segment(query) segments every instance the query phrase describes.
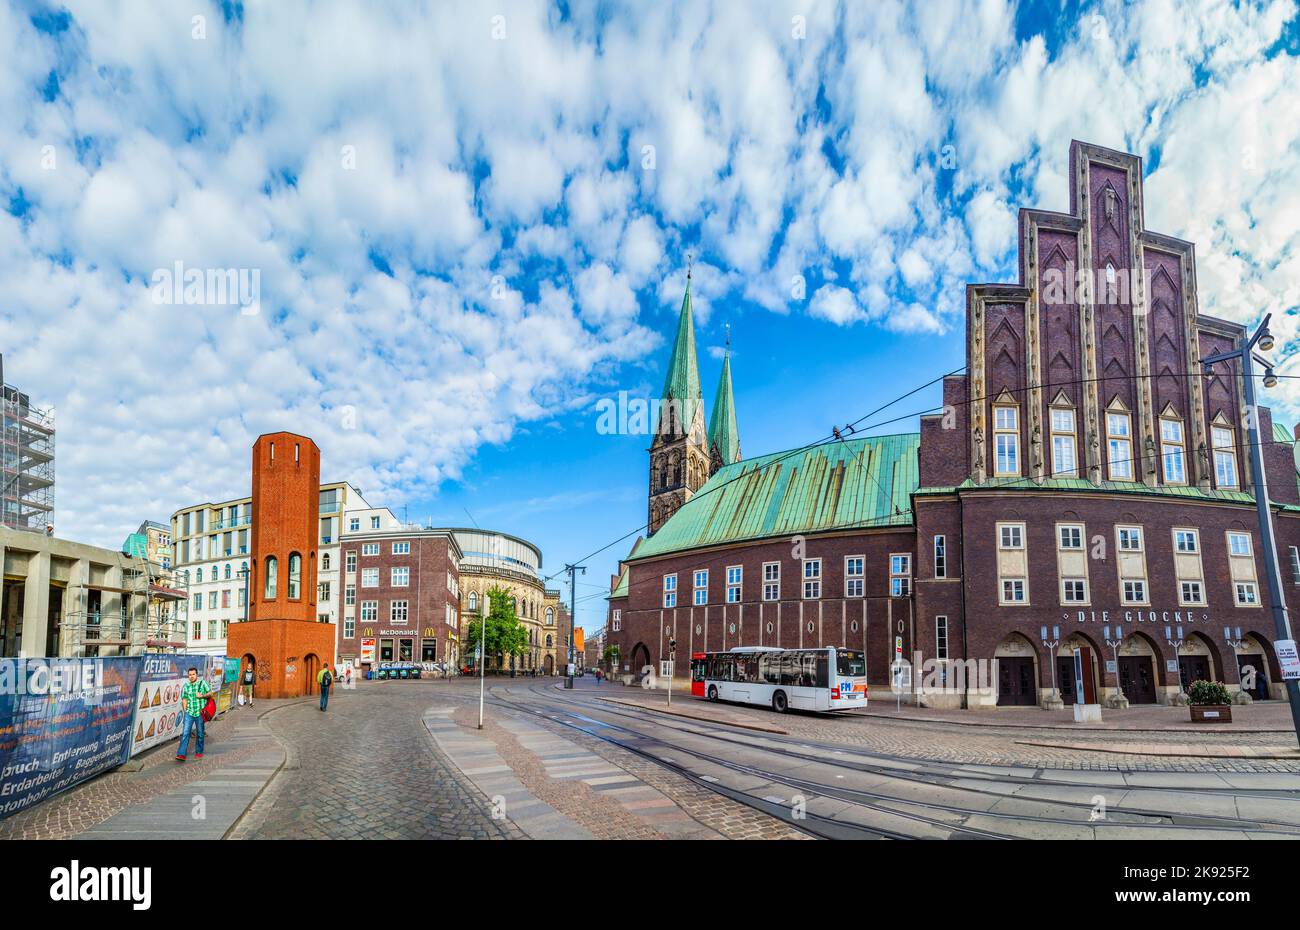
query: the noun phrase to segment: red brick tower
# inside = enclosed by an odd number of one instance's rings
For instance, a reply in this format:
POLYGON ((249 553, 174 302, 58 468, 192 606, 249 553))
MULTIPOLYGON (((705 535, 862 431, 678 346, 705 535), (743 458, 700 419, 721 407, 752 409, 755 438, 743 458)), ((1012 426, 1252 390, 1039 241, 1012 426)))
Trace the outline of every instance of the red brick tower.
POLYGON ((320 450, 310 438, 286 432, 262 435, 253 446, 252 475, 252 526, 249 622, 232 624, 228 636, 228 655, 257 663, 257 697, 295 697, 315 692, 315 677, 322 664, 332 664, 334 656, 334 625, 319 623, 316 616, 319 525, 320 450))

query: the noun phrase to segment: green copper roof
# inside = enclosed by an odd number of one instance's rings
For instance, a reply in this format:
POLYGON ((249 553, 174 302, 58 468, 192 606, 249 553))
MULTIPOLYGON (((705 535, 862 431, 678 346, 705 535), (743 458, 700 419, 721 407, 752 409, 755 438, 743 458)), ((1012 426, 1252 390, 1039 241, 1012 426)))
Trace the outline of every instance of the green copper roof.
POLYGON ((640 545, 628 559, 638 560, 673 552, 740 541, 843 529, 911 524, 910 495, 918 483, 917 460, 919 433, 851 439, 742 461, 723 467, 654 534, 640 545))
POLYGON ((678 326, 662 395, 663 400, 675 400, 681 402, 683 428, 688 431, 698 405, 702 404, 702 392, 698 365, 690 290, 690 280, 688 276, 686 289, 680 313, 678 326))
POLYGON ((740 448, 734 403, 729 354, 729 350, 725 357, 708 431, 710 452, 715 448, 719 451, 724 465, 731 465, 740 458, 740 448))
POLYGON ((130 556, 143 559, 147 558, 147 535, 139 533, 134 533, 127 536, 122 546, 122 551, 130 556))
POLYGON ((629 574, 626 568, 622 569, 617 583, 610 595, 608 599, 627 597, 629 592, 629 574))

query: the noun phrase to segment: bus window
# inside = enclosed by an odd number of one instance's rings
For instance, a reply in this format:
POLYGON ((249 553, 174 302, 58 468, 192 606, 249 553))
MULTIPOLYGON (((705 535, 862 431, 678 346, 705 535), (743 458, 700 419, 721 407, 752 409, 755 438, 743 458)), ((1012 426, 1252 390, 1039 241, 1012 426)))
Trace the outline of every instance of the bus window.
POLYGON ((763 653, 759 659, 760 677, 758 682, 775 685, 780 684, 780 674, 781 664, 780 653, 763 653))
POLYGON ((759 675, 759 659, 757 655, 750 654, 736 657, 736 681, 746 683, 759 683, 761 679, 759 675))
POLYGON ((815 664, 814 679, 812 683, 814 687, 825 688, 829 687, 829 652, 822 650, 812 655, 815 664))
POLYGON ((782 653, 780 659, 780 684, 786 686, 795 686, 799 683, 800 661, 798 654, 794 653, 782 653))
POLYGON ((692 682, 703 682, 705 679, 705 666, 708 659, 697 659, 692 661, 692 682))
POLYGON ((864 652, 836 649, 837 665, 837 674, 842 677, 866 677, 865 657, 864 652))

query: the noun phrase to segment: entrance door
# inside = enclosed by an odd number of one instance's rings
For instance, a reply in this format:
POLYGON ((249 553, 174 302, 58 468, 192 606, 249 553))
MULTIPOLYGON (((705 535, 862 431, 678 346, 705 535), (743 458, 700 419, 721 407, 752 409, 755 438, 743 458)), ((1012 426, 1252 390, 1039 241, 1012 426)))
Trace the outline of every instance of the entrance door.
POLYGON ((1259 654, 1239 654, 1237 657, 1240 677, 1244 688, 1255 700, 1267 700, 1269 696, 1268 688, 1267 667, 1263 656, 1259 654), (1249 683, 1254 687, 1245 687, 1249 683))
POLYGON ((1205 656, 1194 655, 1192 656, 1180 656, 1179 660, 1181 685, 1184 692, 1188 691, 1192 682, 1197 681, 1212 681, 1209 659, 1205 656))
POLYGON ((316 693, 316 676, 320 669, 320 665, 318 657, 314 654, 310 654, 304 658, 304 671, 306 676, 305 689, 305 694, 312 695, 316 693))
POLYGON ((1034 659, 1030 658, 1013 657, 998 659, 999 683, 998 706, 1035 706, 1037 702, 1035 691, 1034 659))
POLYGON ((1056 660, 1058 686, 1065 705, 1069 706, 1078 702, 1076 695, 1077 683, 1075 679, 1075 664, 1072 657, 1058 656, 1056 660))
POLYGON ((1125 696, 1131 704, 1153 704, 1157 703, 1152 661, 1149 656, 1121 656, 1119 660, 1119 671, 1121 686, 1125 696))

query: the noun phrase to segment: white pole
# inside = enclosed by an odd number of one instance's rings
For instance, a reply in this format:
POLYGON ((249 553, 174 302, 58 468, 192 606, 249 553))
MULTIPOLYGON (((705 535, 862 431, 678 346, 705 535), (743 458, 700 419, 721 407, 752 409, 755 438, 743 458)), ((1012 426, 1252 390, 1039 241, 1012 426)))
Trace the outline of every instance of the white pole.
POLYGON ((478 729, 482 730, 484 721, 484 692, 485 680, 484 673, 485 655, 484 644, 485 624, 484 620, 480 617, 480 636, 476 656, 479 667, 480 675, 480 696, 478 729))

